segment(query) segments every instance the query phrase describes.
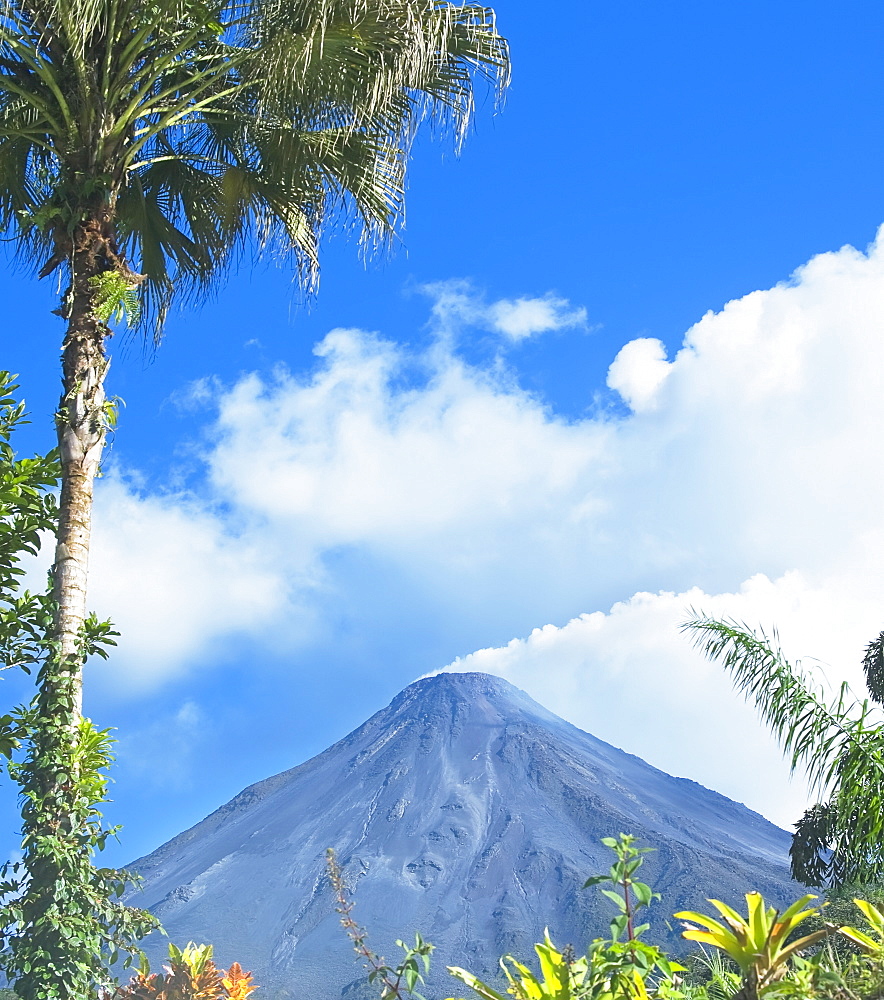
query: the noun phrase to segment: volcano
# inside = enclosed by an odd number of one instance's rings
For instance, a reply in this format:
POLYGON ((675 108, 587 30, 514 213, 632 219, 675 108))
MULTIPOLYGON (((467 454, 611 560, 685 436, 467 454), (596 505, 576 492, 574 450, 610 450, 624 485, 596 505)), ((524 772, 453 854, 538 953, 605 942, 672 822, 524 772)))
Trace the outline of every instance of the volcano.
MULTIPOLYGON (((605 934, 613 907, 598 891, 580 888, 588 876, 608 870, 612 857, 599 838, 628 831, 653 848, 641 873, 663 897, 649 909, 650 939, 673 946, 680 940, 666 922, 677 909, 706 909, 709 895, 743 909, 743 894, 753 888, 778 905, 800 894, 788 874, 789 835, 754 812, 688 779, 673 777, 567 723, 500 678, 477 673, 444 673, 415 682, 355 731, 306 763, 250 786, 198 824, 129 866, 145 879, 132 901, 157 913, 173 942, 213 942, 219 966, 237 961, 254 972, 263 998, 364 996, 364 976, 343 933, 324 866, 325 850, 333 846, 356 899, 355 919, 369 928, 369 944, 396 964, 395 939, 413 940, 415 930, 437 946, 428 991, 445 996, 463 989, 444 973, 447 964, 495 977, 498 957, 507 952, 529 962, 546 925, 556 943, 583 949, 591 938, 605 934)), ((157 967, 165 953, 165 941, 155 936, 145 948, 157 967)))

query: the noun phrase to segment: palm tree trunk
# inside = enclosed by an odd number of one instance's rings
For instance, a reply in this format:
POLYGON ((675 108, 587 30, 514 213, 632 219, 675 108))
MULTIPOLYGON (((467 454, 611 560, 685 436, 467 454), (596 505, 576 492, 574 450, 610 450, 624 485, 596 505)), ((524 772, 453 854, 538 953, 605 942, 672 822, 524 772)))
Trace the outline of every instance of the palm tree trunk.
POLYGON ((40 667, 36 708, 27 756, 17 771, 22 790, 23 850, 19 923, 26 931, 12 938, 16 992, 25 1000, 79 1000, 89 992, 91 972, 83 956, 83 935, 90 952, 93 946, 96 907, 104 904, 91 860, 94 839, 84 802, 78 756, 82 707, 83 625, 86 618, 87 580, 93 489, 105 438, 104 381, 109 363, 103 347, 107 328, 96 315, 97 289, 91 279, 106 268, 100 221, 80 223, 68 240, 65 257, 70 261, 71 281, 61 312, 68 324, 62 350, 63 393, 56 419, 62 474, 55 561, 51 571, 55 606, 52 639, 56 646, 40 667))
POLYGON ((63 314, 68 321, 62 352, 63 393, 56 418, 59 450, 62 470, 57 543, 53 571, 53 596, 56 606, 55 638, 58 644, 57 674, 53 691, 56 709, 68 714, 69 725, 75 729, 82 712, 82 655, 80 637, 87 610, 87 584, 94 481, 97 475, 106 435, 104 380, 110 363, 103 346, 109 329, 95 314, 96 290, 91 280, 103 271, 105 244, 100 219, 79 224, 72 239, 71 282, 63 314))

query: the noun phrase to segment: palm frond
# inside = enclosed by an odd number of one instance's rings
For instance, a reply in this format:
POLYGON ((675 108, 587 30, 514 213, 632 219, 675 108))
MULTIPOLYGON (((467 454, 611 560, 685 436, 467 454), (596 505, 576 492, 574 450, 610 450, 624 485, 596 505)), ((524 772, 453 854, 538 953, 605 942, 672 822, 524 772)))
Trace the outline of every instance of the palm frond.
POLYGON ((473 112, 473 72, 486 77, 499 96, 508 81, 509 65, 506 41, 497 33, 493 10, 475 4, 457 5, 423 0, 258 0, 253 34, 245 41, 257 55, 252 66, 244 66, 245 81, 253 71, 269 81, 261 96, 276 108, 335 106, 349 115, 354 129, 398 102, 403 94, 415 95, 407 120, 397 119, 395 128, 405 135, 417 121, 429 114, 452 128, 456 136, 462 136, 473 112))
POLYGON ((357 231, 365 251, 388 244, 402 219, 406 161, 417 127, 427 120, 461 141, 474 111, 476 82, 484 78, 499 97, 509 77, 508 51, 489 7, 424 0, 31 0, 0 0, 0 223, 17 238, 19 252, 43 275, 68 266, 67 233, 99 203, 110 207, 114 230, 108 237, 111 258, 125 275, 141 275, 142 327, 156 338, 173 298, 201 297, 246 252, 293 260, 303 288, 316 286, 319 242, 327 226, 357 231))
POLYGON ((742 623, 700 615, 684 623, 681 629, 693 633, 693 644, 710 659, 717 660, 732 675, 736 687, 755 705, 762 719, 790 756, 790 768, 805 767, 812 786, 822 789, 828 786, 842 756, 859 737, 866 714, 845 683, 835 699, 827 704, 824 693, 803 671, 787 662, 778 646, 776 635, 770 640, 763 633, 757 634, 742 623))
POLYGON ((793 876, 809 884, 875 879, 884 875, 884 723, 877 708, 855 698, 845 683, 835 698, 829 700, 802 670, 786 661, 776 641, 737 622, 692 613, 694 617, 681 626, 693 635, 694 645, 708 657, 721 663, 731 674, 738 689, 755 704, 760 716, 789 755, 792 769, 803 766, 812 786, 828 800, 808 810, 796 826, 791 853, 793 876))

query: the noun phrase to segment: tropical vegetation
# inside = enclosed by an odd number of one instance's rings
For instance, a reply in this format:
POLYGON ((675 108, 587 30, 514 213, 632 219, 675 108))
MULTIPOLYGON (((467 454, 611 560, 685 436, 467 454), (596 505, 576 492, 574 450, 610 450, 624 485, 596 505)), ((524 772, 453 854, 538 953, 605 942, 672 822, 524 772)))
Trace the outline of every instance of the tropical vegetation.
POLYGON ((238 963, 233 963, 227 971, 218 969, 213 960, 213 950, 211 945, 197 946, 192 942, 182 949, 173 944, 169 945, 169 963, 163 972, 152 972, 148 960, 142 956, 138 972, 127 984, 118 987, 111 993, 104 992, 103 1000, 246 1000, 258 987, 252 980, 251 973, 244 971, 238 963))
POLYGON ((868 691, 867 698, 858 699, 845 682, 834 697, 828 697, 806 672, 786 660, 774 635, 771 639, 736 622, 698 615, 682 626, 693 634, 696 646, 730 672, 738 689, 754 703, 760 715, 789 756, 792 770, 802 767, 820 800, 797 821, 790 851, 793 878, 807 885, 835 887, 884 882, 884 632, 868 645, 862 664, 868 691))

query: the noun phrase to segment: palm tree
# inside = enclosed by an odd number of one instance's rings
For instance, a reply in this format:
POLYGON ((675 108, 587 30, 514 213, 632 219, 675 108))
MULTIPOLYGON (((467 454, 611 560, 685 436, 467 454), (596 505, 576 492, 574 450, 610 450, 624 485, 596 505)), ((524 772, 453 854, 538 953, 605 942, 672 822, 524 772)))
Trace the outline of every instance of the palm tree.
MULTIPOLYGON (((124 317, 157 343, 173 297, 197 298, 247 254, 288 256, 307 290, 316 285, 318 240, 325 226, 351 224, 367 249, 387 242, 401 220, 406 162, 418 125, 432 121, 461 142, 473 111, 475 81, 483 76, 500 94, 508 79, 508 50, 489 7, 432 0, 4 0, 0 8, 0 231, 42 278, 58 272, 63 291, 57 312, 66 324, 62 348, 62 394, 56 415, 61 477, 57 541, 52 574, 52 651, 41 672, 31 756, 20 774, 31 774, 24 798, 42 805, 27 818, 25 864, 42 865, 40 879, 27 869, 29 917, 17 919, 21 929, 40 919, 51 934, 60 919, 54 887, 69 876, 57 853, 60 843, 77 844, 77 748, 82 743, 82 666, 85 658, 107 634, 87 614, 87 576, 93 486, 114 408, 105 393, 111 323, 124 317)), ((24 996, 76 996, 84 980, 48 987, 33 968, 24 996)), ((61 948, 82 930, 76 912, 56 934, 61 948)), ((78 905, 85 915, 96 892, 86 875, 78 905)))
POLYGON ((81 707, 79 635, 85 618, 92 489, 113 408, 104 396, 110 317, 125 311, 157 340, 173 294, 198 295, 246 251, 289 254, 307 288, 317 279, 317 240, 324 225, 348 217, 360 228, 364 243, 377 244, 390 236, 401 216, 405 165, 415 128, 428 117, 452 129, 459 142, 473 110, 473 80, 478 72, 501 88, 507 81, 508 53, 489 8, 425 0, 6 0, 0 12, 0 227, 43 278, 61 269, 67 281, 58 312, 66 323, 62 357, 63 391, 56 418, 62 471, 58 537, 53 575, 60 682, 64 687, 72 727, 81 707))
POLYGON ((863 665, 869 697, 859 701, 844 682, 835 698, 828 698, 802 669, 786 661, 775 639, 752 631, 740 623, 698 615, 682 626, 693 634, 694 645, 711 659, 718 660, 732 674, 736 687, 750 700, 789 756, 792 770, 802 767, 820 800, 796 822, 790 852, 792 876, 807 885, 832 887, 881 881, 884 876, 884 653, 884 631, 866 648, 863 665))

